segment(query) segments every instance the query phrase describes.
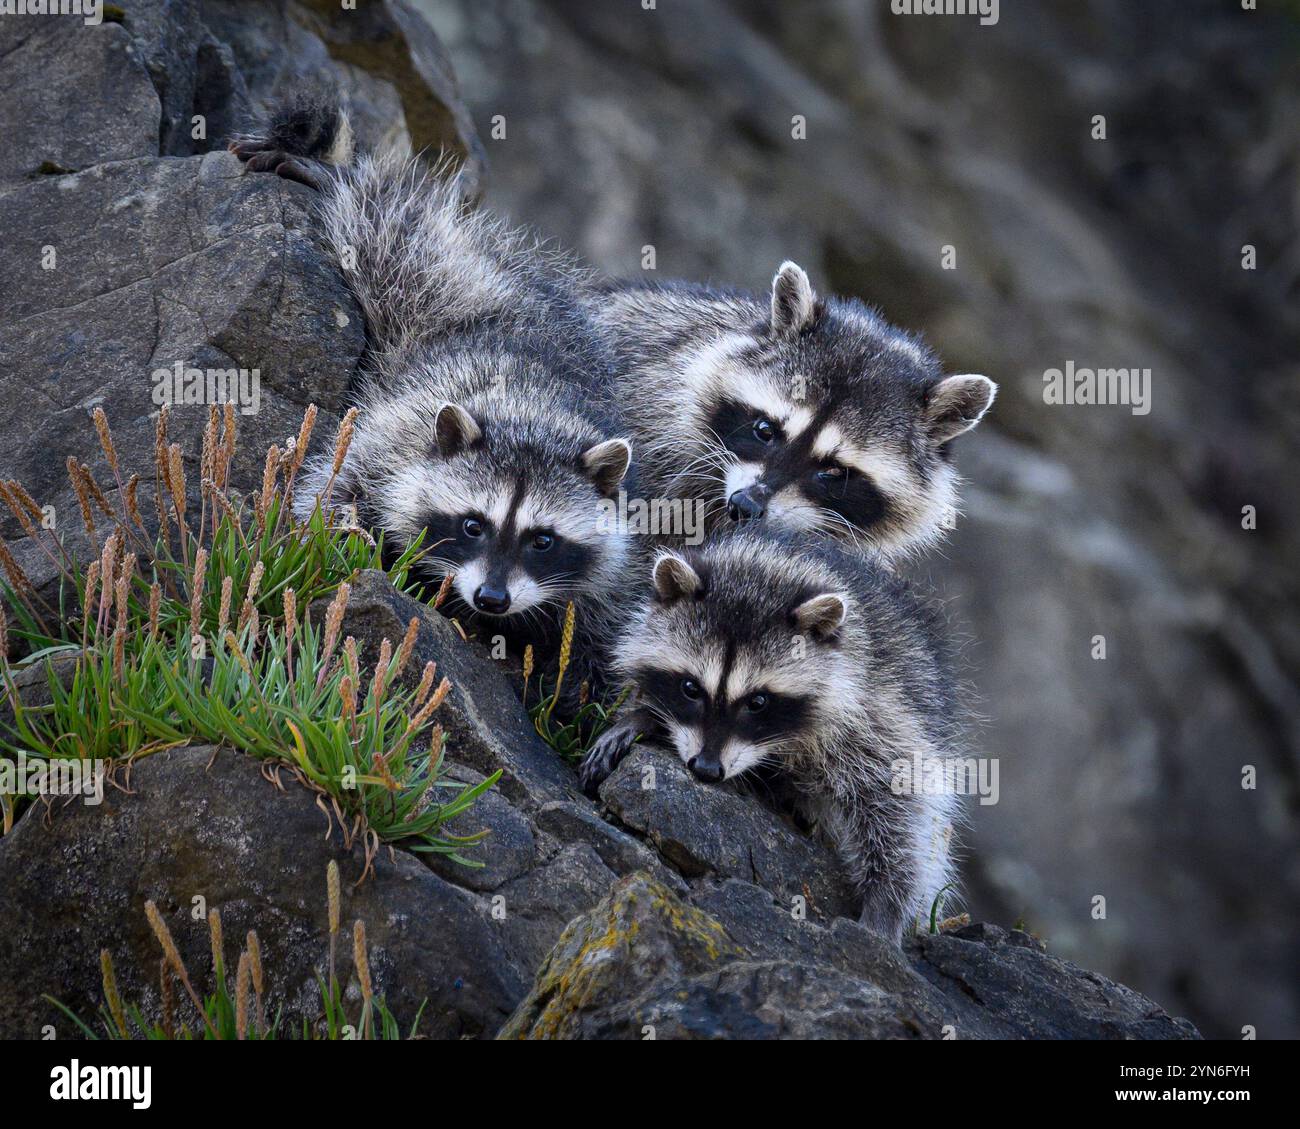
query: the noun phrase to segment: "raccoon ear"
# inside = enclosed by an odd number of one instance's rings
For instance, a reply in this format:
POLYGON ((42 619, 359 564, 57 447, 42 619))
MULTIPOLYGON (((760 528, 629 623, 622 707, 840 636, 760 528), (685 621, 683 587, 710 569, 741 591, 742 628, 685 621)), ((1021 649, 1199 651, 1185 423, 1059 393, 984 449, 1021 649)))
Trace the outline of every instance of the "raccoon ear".
POLYGON ((816 316, 817 300, 810 281, 803 269, 791 261, 785 261, 780 267, 773 281, 771 303, 771 335, 779 337, 793 337, 813 322, 816 316))
POLYGON ((448 402, 440 407, 435 420, 435 434, 438 448, 444 456, 451 456, 468 447, 478 440, 482 434, 481 428, 468 411, 456 404, 448 402))
POLYGON ((700 577, 685 559, 675 554, 666 552, 656 560, 653 571, 653 582, 657 597, 663 604, 670 604, 681 598, 693 596, 702 588, 703 583, 700 577))
POLYGON ((926 420, 933 442, 940 445, 973 428, 992 404, 997 391, 996 384, 983 375, 957 375, 944 378, 931 391, 925 410, 926 420))
POLYGON ((823 593, 807 600, 793 609, 793 618, 800 631, 821 640, 829 639, 835 633, 845 620, 848 608, 848 597, 841 593, 823 593))
POLYGON ((602 442, 588 449, 582 456, 583 466, 601 494, 606 495, 613 493, 625 476, 630 465, 632 452, 631 444, 625 439, 617 438, 602 442))

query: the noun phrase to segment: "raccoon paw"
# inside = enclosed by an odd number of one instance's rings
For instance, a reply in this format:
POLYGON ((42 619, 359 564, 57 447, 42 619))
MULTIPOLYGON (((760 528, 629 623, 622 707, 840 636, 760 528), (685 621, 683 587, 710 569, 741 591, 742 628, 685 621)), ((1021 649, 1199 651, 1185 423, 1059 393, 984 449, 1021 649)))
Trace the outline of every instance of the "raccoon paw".
POLYGON ((229 149, 245 164, 246 170, 254 172, 274 172, 282 178, 299 182, 317 190, 323 186, 323 177, 313 161, 298 158, 275 147, 273 142, 266 139, 250 138, 229 143, 229 149))
POLYGON ((640 735, 639 727, 615 724, 595 741, 579 768, 579 781, 584 793, 591 797, 596 797, 598 787, 627 755, 640 735))

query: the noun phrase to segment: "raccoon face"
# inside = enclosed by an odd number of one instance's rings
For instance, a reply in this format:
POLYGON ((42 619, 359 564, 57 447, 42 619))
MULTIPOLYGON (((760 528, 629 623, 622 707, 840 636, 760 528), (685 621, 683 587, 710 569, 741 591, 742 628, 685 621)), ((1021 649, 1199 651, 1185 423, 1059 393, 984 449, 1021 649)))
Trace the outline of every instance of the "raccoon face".
POLYGON ((992 402, 997 387, 983 375, 938 377, 936 361, 918 343, 890 328, 860 303, 818 300, 804 271, 786 262, 774 279, 769 324, 718 367, 706 392, 705 431, 720 447, 712 461, 718 469, 718 498, 732 522, 765 519, 786 529, 813 530, 864 540, 887 553, 919 547, 940 537, 954 516, 956 476, 948 460, 948 442, 976 425, 992 402))
POLYGON ((435 440, 426 456, 392 475, 384 494, 389 511, 418 515, 407 539, 423 528, 427 553, 418 566, 432 582, 454 573, 452 592, 466 608, 490 617, 522 616, 544 605, 564 605, 573 593, 598 582, 605 584, 624 562, 625 539, 600 521, 600 500, 616 490, 630 464, 631 446, 623 439, 610 439, 584 449, 571 443, 569 455, 559 453, 561 443, 544 449, 536 432, 521 438, 506 427, 484 429, 465 407, 444 403, 436 415, 435 440))
POLYGON ((657 718, 680 758, 697 779, 711 783, 734 777, 763 762, 789 754, 807 740, 839 673, 834 656, 836 637, 849 611, 849 597, 840 591, 819 591, 800 584, 777 592, 760 580, 751 594, 732 584, 729 596, 709 583, 710 563, 703 559, 663 552, 653 568, 654 598, 639 624, 623 638, 618 664, 638 685, 640 703, 657 718))

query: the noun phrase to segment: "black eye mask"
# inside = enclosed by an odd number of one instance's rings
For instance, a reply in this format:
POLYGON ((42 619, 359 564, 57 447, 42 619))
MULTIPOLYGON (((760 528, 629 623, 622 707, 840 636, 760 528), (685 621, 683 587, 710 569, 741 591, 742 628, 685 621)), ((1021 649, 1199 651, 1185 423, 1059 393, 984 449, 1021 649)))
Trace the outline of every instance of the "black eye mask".
POLYGON ((714 411, 707 424, 722 441, 725 447, 743 461, 752 462, 761 462, 771 454, 774 448, 783 441, 784 435, 780 424, 763 416, 752 408, 733 401, 725 401, 714 411), (756 432, 756 424, 760 424, 764 419, 770 427, 772 438, 770 442, 764 442, 756 432))
POLYGON ((482 554, 493 541, 494 532, 489 524, 477 515, 448 515, 435 513, 427 516, 424 527, 425 535, 422 546, 431 556, 460 563, 468 561, 482 554), (477 537, 470 536, 465 525, 470 519, 481 523, 482 533, 477 537))
POLYGON ((812 502, 835 511, 858 528, 868 528, 886 516, 888 509, 886 498, 866 475, 847 467, 838 477, 822 478, 819 473, 825 466, 808 468, 804 492, 812 502))
POLYGON ((636 672, 636 680, 643 694, 665 714, 684 726, 701 728, 707 739, 722 743, 731 736, 753 744, 798 731, 808 723, 812 715, 812 696, 800 694, 765 694, 766 702, 760 710, 750 708, 750 696, 735 703, 714 702, 700 686, 700 695, 692 697, 683 685, 690 676, 674 671, 646 668, 636 672))
POLYGON ((520 536, 515 556, 520 567, 533 579, 541 583, 554 579, 560 580, 567 585, 578 583, 588 574, 592 566, 594 553, 592 549, 552 531, 529 530, 520 536), (543 531, 550 540, 548 548, 541 549, 534 543, 543 531))

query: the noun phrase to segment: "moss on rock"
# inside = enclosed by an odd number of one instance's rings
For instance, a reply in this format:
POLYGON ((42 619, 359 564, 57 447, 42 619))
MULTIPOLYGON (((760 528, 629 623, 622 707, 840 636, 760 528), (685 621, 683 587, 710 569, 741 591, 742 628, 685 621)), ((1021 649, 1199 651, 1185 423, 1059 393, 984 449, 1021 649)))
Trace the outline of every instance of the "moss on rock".
POLYGON ((733 941, 716 918, 680 900, 670 889, 642 871, 615 883, 607 897, 589 913, 569 924, 540 970, 533 989, 501 1031, 500 1038, 581 1038, 585 1013, 612 999, 631 1000, 653 985, 715 970, 724 962, 745 957, 747 952, 733 941))

